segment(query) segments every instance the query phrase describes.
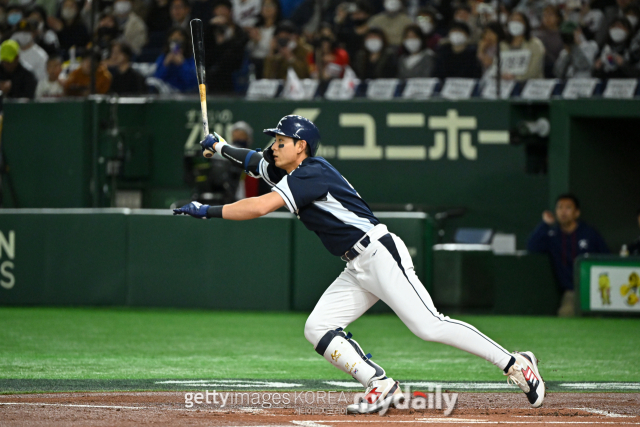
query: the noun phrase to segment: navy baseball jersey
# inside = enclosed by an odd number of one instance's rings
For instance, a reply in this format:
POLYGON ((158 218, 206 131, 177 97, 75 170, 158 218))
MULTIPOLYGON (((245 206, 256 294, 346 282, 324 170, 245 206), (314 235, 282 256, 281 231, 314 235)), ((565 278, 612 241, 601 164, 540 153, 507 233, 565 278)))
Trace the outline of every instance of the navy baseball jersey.
POLYGON ((305 159, 297 168, 289 174, 262 159, 259 165, 258 170, 263 179, 272 187, 272 191, 278 192, 285 201, 287 208, 299 218, 308 229, 314 231, 319 237, 324 245, 333 255, 341 256, 379 222, 367 204, 340 173, 322 157, 311 157, 305 159))

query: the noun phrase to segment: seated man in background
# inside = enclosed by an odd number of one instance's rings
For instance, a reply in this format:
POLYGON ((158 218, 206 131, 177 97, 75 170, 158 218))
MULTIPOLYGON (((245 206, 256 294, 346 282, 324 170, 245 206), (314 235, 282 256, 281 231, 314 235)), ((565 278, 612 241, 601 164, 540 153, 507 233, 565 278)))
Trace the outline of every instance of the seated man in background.
POLYGON ((542 221, 533 232, 528 241, 527 248, 528 252, 548 253, 550 257, 563 294, 561 305, 558 311, 558 316, 564 317, 573 316, 575 312, 574 305, 573 267, 575 258, 579 255, 587 253, 609 253, 609 249, 600 234, 593 228, 578 220, 580 216, 580 202, 573 194, 562 194, 556 199, 555 216, 549 211, 544 211, 542 215, 542 221))

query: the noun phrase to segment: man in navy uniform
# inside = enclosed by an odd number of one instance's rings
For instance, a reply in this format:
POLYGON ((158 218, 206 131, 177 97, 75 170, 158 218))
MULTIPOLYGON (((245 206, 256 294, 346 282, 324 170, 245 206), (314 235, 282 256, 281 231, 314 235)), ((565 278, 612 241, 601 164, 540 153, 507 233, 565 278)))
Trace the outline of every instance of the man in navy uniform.
POLYGON ((536 357, 530 352, 509 352, 469 324, 449 318, 437 312, 430 296, 415 273, 411 257, 403 241, 377 219, 367 204, 343 176, 323 158, 314 156, 320 140, 319 131, 312 122, 301 116, 290 115, 282 118, 276 128, 266 129, 265 133, 275 138, 275 142, 263 153, 231 146, 216 134, 207 136, 201 144, 203 149, 217 152, 253 176, 262 177, 272 188, 271 193, 221 206, 209 206, 194 202, 175 210, 174 214, 184 214, 199 218, 221 218, 233 220, 246 220, 262 216, 285 206, 309 229, 315 232, 329 252, 345 260, 346 268, 324 293, 305 324, 304 335, 320 355, 337 368, 349 374, 366 388, 364 398, 347 407, 348 413, 370 413, 385 410, 403 398, 398 382, 388 377, 384 369, 374 362, 344 328, 363 314, 381 298, 416 335, 425 340, 447 344, 483 358, 499 368, 522 389, 533 407, 541 407, 545 393, 545 386, 538 370, 536 357))
POLYGON ((559 195, 556 200, 555 217, 551 211, 544 211, 542 215, 542 221, 533 232, 528 241, 527 248, 529 252, 542 253, 548 253, 552 262, 558 282, 563 292, 562 302, 558 311, 559 316, 573 316, 575 312, 575 295, 573 283, 573 268, 575 257, 587 253, 609 253, 609 249, 600 234, 593 228, 583 222, 578 220, 580 216, 580 203, 576 196, 568 193, 559 195))

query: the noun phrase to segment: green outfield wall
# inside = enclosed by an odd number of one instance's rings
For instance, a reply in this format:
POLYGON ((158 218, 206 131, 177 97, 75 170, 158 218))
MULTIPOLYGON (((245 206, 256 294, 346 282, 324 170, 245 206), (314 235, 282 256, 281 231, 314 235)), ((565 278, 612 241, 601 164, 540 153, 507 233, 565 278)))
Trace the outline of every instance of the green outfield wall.
MULTIPOLYGON (((311 311, 320 296, 345 266, 344 262, 328 253, 322 246, 318 238, 289 213, 275 213, 253 221, 199 221, 186 217, 173 217, 169 211, 114 209, 0 209, 0 305, 105 305, 147 307, 203 308, 232 310, 311 311)), ((418 275, 427 288, 431 287, 430 271, 432 222, 425 214, 380 213, 379 218, 407 243, 418 275)), ((388 307, 380 304, 373 311, 389 311, 388 307)))
MULTIPOLYGON (((636 234, 635 213, 640 186, 634 161, 640 154, 635 122, 640 118, 640 100, 554 100, 542 102, 472 100, 462 101, 319 101, 252 101, 217 98, 208 102, 211 129, 228 136, 231 123, 245 119, 256 131, 254 147, 263 147, 270 141, 259 130, 274 126, 283 115, 297 112, 317 122, 323 137, 319 154, 330 160, 376 210, 398 210, 409 204, 430 214, 452 207, 465 207, 466 215, 441 223, 447 242, 457 227, 487 227, 516 235, 519 250, 525 248, 527 236, 560 191, 575 191, 583 200, 583 218, 598 228, 614 251, 636 234), (549 139, 510 138, 520 122, 547 116, 552 124, 549 139)), ((112 207, 117 188, 141 191, 143 208, 167 208, 173 203, 188 200, 192 191, 184 182, 183 156, 194 149, 202 136, 199 104, 195 98, 157 100, 123 98, 119 100, 98 97, 87 100, 38 103, 6 103, 3 139, 11 180, 3 179, 4 206, 25 208, 112 207)))

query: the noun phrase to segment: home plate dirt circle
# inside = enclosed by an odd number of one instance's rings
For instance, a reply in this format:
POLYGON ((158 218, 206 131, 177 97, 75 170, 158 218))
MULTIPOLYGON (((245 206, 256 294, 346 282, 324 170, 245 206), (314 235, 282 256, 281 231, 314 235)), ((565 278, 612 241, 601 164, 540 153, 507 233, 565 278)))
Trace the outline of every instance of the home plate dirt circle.
MULTIPOLYGON (((374 426, 451 425, 499 424, 510 425, 572 425, 579 426, 601 425, 640 426, 640 393, 549 393, 542 408, 532 410, 521 393, 459 393, 457 404, 450 416, 444 417, 441 410, 390 410, 384 415, 344 415, 344 403, 328 403, 322 407, 309 408, 298 403, 276 408, 263 408, 258 405, 229 405, 223 408, 210 404, 197 405, 192 408, 185 408, 185 392, 137 392, 29 394, 0 395, 0 418, 2 426, 61 426, 69 424, 91 426, 140 426, 155 425, 224 426, 305 426, 309 427, 350 426, 374 426)), ((353 400, 353 393, 344 393, 347 399, 353 400)))

